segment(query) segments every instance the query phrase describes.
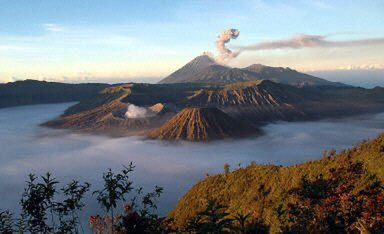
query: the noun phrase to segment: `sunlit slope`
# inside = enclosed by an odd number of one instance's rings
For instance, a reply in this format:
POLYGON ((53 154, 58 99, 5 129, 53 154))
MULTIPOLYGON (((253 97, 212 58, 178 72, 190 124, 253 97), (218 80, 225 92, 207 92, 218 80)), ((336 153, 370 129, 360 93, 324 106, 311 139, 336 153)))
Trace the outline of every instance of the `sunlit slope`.
POLYGON ((273 232, 279 229, 279 223, 277 217, 277 209, 279 206, 286 207, 288 203, 292 202, 293 198, 289 192, 293 188, 298 186, 302 176, 307 175, 312 179, 322 173, 325 177, 330 175, 329 169, 336 168, 347 161, 355 162, 362 161, 368 173, 356 184, 363 186, 370 175, 376 175, 380 181, 384 181, 384 133, 373 140, 359 144, 351 149, 345 150, 335 156, 326 156, 321 159, 287 167, 271 165, 259 165, 253 164, 245 168, 238 169, 232 172, 207 177, 193 186, 184 196, 170 213, 169 216, 173 217, 179 225, 183 225, 187 220, 205 207, 207 198, 213 198, 228 206, 228 213, 234 213, 239 212, 244 214, 253 213, 260 217, 271 226, 273 232))

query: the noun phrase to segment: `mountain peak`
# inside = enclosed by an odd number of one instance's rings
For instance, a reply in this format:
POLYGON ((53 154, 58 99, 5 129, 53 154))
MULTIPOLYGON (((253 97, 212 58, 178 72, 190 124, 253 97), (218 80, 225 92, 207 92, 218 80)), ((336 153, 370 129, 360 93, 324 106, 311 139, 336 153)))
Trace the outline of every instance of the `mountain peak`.
POLYGON ((198 56, 185 65, 184 67, 204 68, 213 65, 217 65, 217 64, 214 59, 208 56, 209 55, 202 55, 198 56))
POLYGON ((203 55, 198 56, 176 71, 171 74, 167 77, 160 81, 159 83, 182 83, 190 77, 191 77, 198 73, 202 70, 209 67, 214 65, 218 65, 214 60, 214 59, 207 55, 203 54, 203 55))

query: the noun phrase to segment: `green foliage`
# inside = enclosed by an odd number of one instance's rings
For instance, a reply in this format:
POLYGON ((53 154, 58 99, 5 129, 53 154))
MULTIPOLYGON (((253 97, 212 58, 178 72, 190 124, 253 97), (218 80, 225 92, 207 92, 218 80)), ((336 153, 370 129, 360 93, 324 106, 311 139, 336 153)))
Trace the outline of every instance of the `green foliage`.
POLYGON ((27 232, 32 233, 79 233, 78 227, 80 223, 77 212, 81 210, 84 206, 83 200, 85 193, 89 190, 90 184, 86 183, 83 185, 77 181, 73 181, 58 191, 56 187, 58 182, 49 172, 45 176, 41 176, 40 180, 36 175, 30 174, 20 203, 21 207, 21 214, 19 220, 14 220, 10 212, 8 211, 0 211, 0 233, 12 233, 16 232, 23 233, 27 232), (54 197, 61 191, 61 197, 65 197, 63 201, 57 201, 54 197))
POLYGON ((77 228, 80 224, 79 219, 77 212, 81 210, 86 205, 82 202, 83 196, 84 198, 85 193, 89 191, 90 185, 89 183, 85 183, 82 186, 78 181, 74 180, 60 190, 64 196, 64 201, 55 203, 55 211, 58 215, 59 223, 58 229, 60 233, 79 233, 77 228))
POLYGON ((226 212, 228 207, 223 205, 219 203, 213 199, 207 199, 207 204, 206 208, 202 211, 197 213, 197 215, 189 219, 185 228, 184 227, 184 232, 190 233, 203 234, 209 233, 210 234, 238 233, 243 234, 260 234, 269 232, 269 227, 261 220, 252 216, 250 213, 245 215, 238 212, 235 214, 231 214, 226 212))
POLYGON ((119 173, 113 173, 110 168, 103 176, 104 184, 104 189, 93 192, 97 195, 97 199, 99 203, 106 212, 110 212, 110 215, 96 215, 90 217, 90 225, 92 228, 94 233, 169 233, 173 231, 171 225, 171 220, 161 217, 156 214, 157 208, 157 200, 161 195, 163 191, 163 188, 156 186, 152 192, 144 193, 143 188, 135 188, 129 177, 129 173, 133 171, 134 167, 131 162, 128 167, 126 167, 119 173), (114 211, 119 203, 125 201, 124 212, 120 214, 114 214, 114 211), (128 203, 126 202, 128 193, 132 196, 128 203))
POLYGON ((133 190, 132 183, 134 183, 130 180, 129 173, 133 171, 134 167, 132 161, 128 166, 124 166, 124 169, 119 173, 115 173, 110 169, 105 173, 103 174, 104 188, 101 190, 97 190, 92 193, 96 194, 98 203, 100 204, 102 208, 111 213, 112 225, 111 223, 112 230, 112 234, 114 227, 114 211, 119 201, 125 201, 127 194, 133 190))
POLYGON ((116 226, 116 230, 120 233, 138 233, 136 234, 145 233, 170 233, 174 231, 171 225, 172 220, 160 217, 156 214, 157 208, 156 199, 160 197, 162 193, 163 188, 155 186, 154 191, 144 194, 142 188, 137 189, 137 195, 132 199, 131 204, 125 204, 124 209, 124 213, 119 217, 119 221, 116 226), (136 202, 136 200, 142 200, 138 205, 136 202))
POLYGON ((9 211, 6 211, 0 210, 0 233, 7 234, 12 234, 14 230, 13 228, 13 224, 12 215, 9 211))
POLYGON ((25 216, 28 228, 29 231, 33 233, 47 233, 55 231, 53 225, 54 220, 51 218, 51 224, 47 222, 48 217, 48 213, 53 213, 54 205, 53 199, 56 191, 56 185, 58 182, 53 178, 52 178, 50 173, 47 173, 46 176, 41 176, 41 182, 38 182, 36 176, 32 174, 29 175, 29 179, 27 182, 27 186, 24 192, 20 203, 22 207, 22 211, 25 216))
POLYGON ((229 213, 226 213, 225 210, 227 207, 220 204, 215 200, 209 198, 207 202, 208 203, 205 210, 197 213, 197 215, 189 220, 186 227, 186 231, 199 234, 206 233, 210 233, 214 234, 219 233, 229 233, 231 225, 233 220, 229 218, 229 213))
POLYGON ((114 209, 119 201, 125 201, 125 196, 133 189, 132 182, 129 177, 129 173, 132 172, 134 167, 131 162, 128 167, 124 166, 124 168, 121 173, 115 173, 110 169, 105 173, 103 174, 104 188, 101 190, 97 190, 92 193, 97 195, 97 200, 102 207, 108 212, 114 209))

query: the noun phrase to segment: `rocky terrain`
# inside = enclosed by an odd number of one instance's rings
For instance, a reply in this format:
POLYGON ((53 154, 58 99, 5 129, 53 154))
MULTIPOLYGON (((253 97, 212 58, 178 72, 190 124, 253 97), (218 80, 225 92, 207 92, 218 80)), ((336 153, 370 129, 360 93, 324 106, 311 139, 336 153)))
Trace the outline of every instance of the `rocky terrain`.
POLYGON ((169 140, 205 141, 235 137, 246 136, 251 134, 255 134, 259 131, 252 126, 233 118, 216 108, 212 107, 190 107, 182 110, 163 125, 150 133, 149 137, 154 139, 169 140))

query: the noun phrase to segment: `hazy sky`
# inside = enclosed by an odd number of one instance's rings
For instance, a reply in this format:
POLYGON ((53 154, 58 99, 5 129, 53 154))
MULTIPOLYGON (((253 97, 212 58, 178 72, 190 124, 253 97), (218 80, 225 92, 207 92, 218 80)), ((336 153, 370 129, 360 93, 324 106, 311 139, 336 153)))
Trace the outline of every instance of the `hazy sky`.
MULTIPOLYGON (((259 0, 233 1, 153 1, 49 0, 0 0, 0 82, 30 78, 77 82, 87 80, 117 80, 122 79, 147 82, 154 81, 170 73, 204 51, 210 51, 216 53, 214 43, 218 33, 229 28, 240 29, 240 36, 227 45, 233 48, 252 45, 262 42, 288 39, 300 34, 320 35, 331 41, 345 41, 378 38, 384 38, 384 0, 372 1, 263 1, 259 0)), ((366 44, 338 47, 303 48, 299 49, 285 48, 257 51, 245 51, 229 64, 233 66, 245 66, 255 63, 277 66, 288 66, 302 71, 343 70, 368 70, 384 68, 384 44, 366 44)))

